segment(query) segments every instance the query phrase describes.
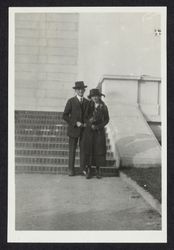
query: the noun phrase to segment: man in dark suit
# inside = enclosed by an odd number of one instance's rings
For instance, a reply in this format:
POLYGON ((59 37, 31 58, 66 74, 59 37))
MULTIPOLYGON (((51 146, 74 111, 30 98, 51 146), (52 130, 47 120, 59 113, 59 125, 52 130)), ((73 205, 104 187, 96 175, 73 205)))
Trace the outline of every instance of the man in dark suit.
POLYGON ((86 86, 83 81, 77 81, 74 86, 73 89, 75 89, 76 95, 68 100, 65 107, 63 114, 63 118, 68 124, 68 129, 67 134, 69 137, 69 176, 74 176, 75 174, 74 165, 75 161, 75 157, 77 145, 78 140, 79 140, 80 150, 80 166, 81 170, 85 175, 84 155, 83 151, 81 147, 81 139, 83 134, 84 126, 85 128, 84 119, 84 114, 87 107, 89 101, 85 98, 83 97, 85 90, 86 86))

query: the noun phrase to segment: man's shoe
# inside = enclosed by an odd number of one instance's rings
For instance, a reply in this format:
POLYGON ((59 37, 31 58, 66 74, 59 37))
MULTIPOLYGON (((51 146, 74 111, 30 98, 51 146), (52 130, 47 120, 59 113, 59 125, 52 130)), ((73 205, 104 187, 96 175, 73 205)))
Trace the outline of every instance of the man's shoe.
POLYGON ((101 179, 102 177, 101 176, 100 169, 97 169, 96 171, 96 175, 97 179, 101 179))
POLYGON ((101 179, 102 178, 101 175, 97 175, 97 177, 96 175, 97 179, 101 179))
POLYGON ((69 171, 69 176, 75 176, 75 172, 72 170, 69 171))
POLYGON ((88 173, 84 170, 83 169, 82 173, 85 177, 87 174, 88 173))
POLYGON ((86 179, 90 179, 91 177, 91 169, 89 167, 87 170, 86 179))

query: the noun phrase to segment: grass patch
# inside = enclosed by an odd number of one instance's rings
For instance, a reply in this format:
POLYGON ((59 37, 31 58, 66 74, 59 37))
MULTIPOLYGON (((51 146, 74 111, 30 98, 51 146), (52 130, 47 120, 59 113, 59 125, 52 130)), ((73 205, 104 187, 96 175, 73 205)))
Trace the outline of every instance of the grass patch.
POLYGON ((155 198, 161 203, 161 168, 159 167, 155 167, 151 168, 124 168, 120 170, 124 173, 138 184, 147 191, 155 198))

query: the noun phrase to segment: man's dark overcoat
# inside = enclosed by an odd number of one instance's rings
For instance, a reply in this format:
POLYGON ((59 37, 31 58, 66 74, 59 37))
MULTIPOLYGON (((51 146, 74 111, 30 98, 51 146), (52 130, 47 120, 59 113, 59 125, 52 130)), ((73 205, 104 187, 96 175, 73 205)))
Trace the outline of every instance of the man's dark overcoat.
POLYGON ((77 97, 76 95, 75 97, 73 97, 68 100, 63 113, 63 119, 68 123, 68 127, 67 134, 69 137, 76 137, 74 138, 80 137, 81 131, 83 129, 76 126, 77 121, 84 123, 84 114, 86 111, 87 106, 89 101, 85 98, 83 96, 83 102, 81 105, 77 97))
POLYGON ((82 139, 82 147, 84 151, 85 155, 85 163, 86 165, 97 166, 104 166, 106 163, 106 144, 105 127, 109 121, 109 115, 107 107, 103 101, 102 100, 97 108, 96 109, 93 101, 90 101, 86 110, 84 120, 87 125, 87 126, 84 131, 82 139), (95 124, 96 129, 94 130, 90 127, 95 124))

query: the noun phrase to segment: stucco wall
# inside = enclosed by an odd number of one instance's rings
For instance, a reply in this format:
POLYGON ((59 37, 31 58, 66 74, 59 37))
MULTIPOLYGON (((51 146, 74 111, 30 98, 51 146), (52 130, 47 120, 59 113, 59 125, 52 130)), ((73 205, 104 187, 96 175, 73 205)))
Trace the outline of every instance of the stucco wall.
MULTIPOLYGON (((15 18, 15 109, 34 110, 63 111, 66 99, 74 94, 72 86, 76 80, 83 80, 88 86, 85 96, 88 94, 90 88, 96 87, 99 81, 103 75, 149 75, 160 77, 160 36, 155 36, 154 29, 160 27, 160 15, 153 13, 83 13, 78 14, 74 13, 68 13, 64 14, 56 13, 16 13, 15 18)), ((152 104, 145 102, 142 110, 152 110, 152 104)), ((147 85, 141 87, 144 94, 146 91, 147 85)), ((127 93, 127 87, 125 87, 125 93, 127 93)), ((125 86, 120 86, 121 90, 125 86)))
POLYGON ((110 105, 110 109, 115 109, 115 103, 130 104, 137 105, 140 109, 145 117, 146 121, 161 122, 161 78, 148 77, 134 76, 135 77, 130 76, 112 75, 105 75, 101 80, 100 84, 98 86, 102 87, 102 90, 105 92, 107 101, 110 105))
POLYGON ((85 80, 89 87, 90 88, 95 87, 98 83, 102 75, 144 75, 148 75, 160 77, 161 75, 160 62, 161 58, 160 47, 160 36, 156 36, 154 31, 156 28, 160 28, 160 15, 153 13, 81 13, 79 17, 79 64, 78 77, 85 80))
POLYGON ((15 110, 39 110, 62 111, 66 99, 73 94, 72 86, 73 86, 77 76, 78 44, 78 14, 72 13, 63 14, 55 13, 16 13, 15 16, 15 110))
POLYGON ((109 129, 109 137, 112 138, 111 143, 112 148, 116 151, 117 159, 121 162, 121 166, 133 167, 155 167, 161 165, 161 148, 154 134, 150 128, 145 118, 140 110, 139 105, 141 108, 141 102, 139 103, 136 101, 138 100, 143 102, 148 100, 152 107, 152 111, 146 115, 150 118, 152 113, 153 120, 157 120, 161 118, 158 112, 158 106, 157 102, 155 103, 158 99, 158 89, 156 93, 151 90, 160 84, 158 84, 159 80, 149 79, 144 79, 144 83, 138 81, 139 77, 128 80, 130 78, 115 76, 115 78, 107 76, 103 79, 100 86, 102 91, 106 96, 104 100, 108 107, 110 117, 110 121, 108 125, 109 129), (141 95, 139 97, 139 93, 138 89, 141 89, 140 84, 147 85, 149 97, 141 95), (152 104, 150 101, 151 99, 155 101, 152 104), (154 81, 154 84, 151 83, 154 81))

